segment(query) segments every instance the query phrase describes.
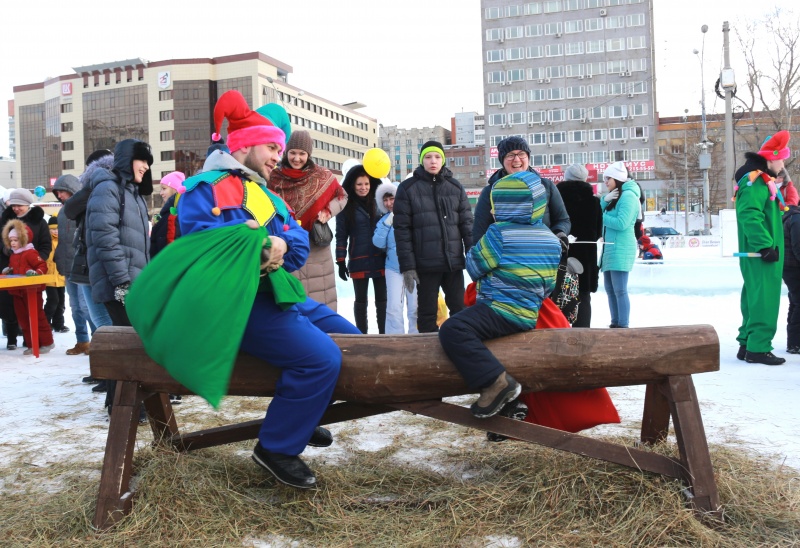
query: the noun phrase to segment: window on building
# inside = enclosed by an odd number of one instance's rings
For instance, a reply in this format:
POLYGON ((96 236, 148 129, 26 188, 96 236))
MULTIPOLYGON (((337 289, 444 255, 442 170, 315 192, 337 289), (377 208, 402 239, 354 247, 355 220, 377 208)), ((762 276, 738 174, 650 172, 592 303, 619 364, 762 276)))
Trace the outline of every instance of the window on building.
POLYGON ((627 128, 613 127, 609 129, 609 140, 620 140, 627 139, 627 128))
POLYGON ((573 42, 567 43, 565 51, 566 55, 574 55, 583 54, 584 50, 584 44, 581 40, 581 42, 573 42))
POLYGON ((543 26, 540 24, 525 25, 525 37, 537 37, 543 35, 543 26))
POLYGON ((626 25, 629 27, 644 26, 645 22, 645 17, 643 13, 638 13, 636 14, 631 14, 626 16, 626 25))
POLYGON ((607 91, 608 95, 622 95, 627 93, 627 84, 624 82, 615 82, 608 85, 607 91))
POLYGON ((469 156, 469 165, 474 166, 480 165, 480 156, 469 156))
POLYGON ((547 154, 536 154, 531 157, 531 164, 535 167, 539 167, 548 165, 547 162, 547 154))
POLYGON ((585 90, 584 86, 571 86, 567 88, 567 98, 583 98, 585 95, 585 90))
POLYGON ((613 38, 607 40, 605 45, 606 51, 610 52, 615 51, 621 51, 625 50, 625 38, 613 38))
POLYGON ((647 138, 649 135, 649 131, 648 127, 644 126, 635 126, 630 128, 630 134, 631 138, 647 138))
POLYGON ((564 65, 557 65, 555 66, 548 66, 546 70, 546 74, 547 78, 564 78, 564 65))
POLYGON ((542 13, 542 8, 540 2, 533 2, 524 4, 524 15, 537 15, 542 13))
POLYGON ((566 77, 580 77, 584 76, 584 64, 573 64, 571 65, 566 65, 566 77))
POLYGON ((531 46, 526 48, 526 57, 530 59, 535 58, 541 58, 544 54, 544 50, 543 46, 531 46))
POLYGON ((454 157, 456 158, 452 158, 453 162, 453 166, 458 167, 462 167, 465 165, 464 162, 464 157, 454 157))
POLYGON ((625 24, 625 16, 622 15, 618 16, 610 16, 606 17, 606 29, 615 29, 624 28, 625 24))
POLYGON ((493 7, 485 9, 485 19, 488 20, 498 19, 502 17, 501 7, 493 7))
POLYGON ((505 71, 491 71, 487 73, 487 82, 491 84, 494 83, 503 83, 505 80, 505 71))
POLYGON ((524 124, 526 120, 526 112, 511 112, 513 113, 508 113, 507 118, 507 123, 510 125, 515 125, 524 124))
POLYGON ((586 118, 586 108, 572 108, 568 110, 568 116, 569 120, 582 120, 586 118))
POLYGON ((524 35, 524 27, 520 25, 521 26, 514 26, 505 28, 505 39, 513 39, 522 38, 524 35))
POLYGON ((594 151, 589 153, 589 163, 608 163, 608 151, 594 151))
POLYGON ((587 86, 587 95, 590 97, 599 97, 605 95, 605 85, 601 84, 594 84, 587 86))
POLYGON ((489 114, 489 125, 494 126, 505 125, 505 114, 504 113, 500 114, 489 114))
POLYGON ((569 164, 578 164, 583 165, 588 163, 588 152, 577 152, 569 154, 569 164))
POLYGON ((501 39, 504 35, 503 29, 497 28, 493 29, 488 29, 486 32, 486 41, 496 41, 501 39))
POLYGON ((510 48, 506 50, 506 59, 510 61, 516 60, 520 60, 525 58, 525 47, 520 47, 518 48, 510 48))
POLYGON ((67 122, 61 124, 61 132, 69 132, 73 131, 73 122, 67 122))
POLYGON ((486 55, 487 61, 488 63, 501 62, 504 60, 504 50, 487 50, 486 55))
POLYGON ((563 0, 563 11, 573 11, 578 10, 583 8, 583 0, 563 0))
POLYGON ((60 112, 63 113, 69 113, 73 111, 73 107, 72 103, 64 103, 60 105, 60 112))
POLYGON ((163 91, 159 91, 159 100, 161 101, 168 100, 172 100, 173 98, 173 90, 161 90, 163 91))
POLYGON ((624 161, 628 161, 628 150, 612 150, 610 154, 611 162, 624 161))
POLYGON ((550 165, 557 166, 562 166, 567 165, 568 159, 568 153, 557 153, 550 155, 550 165))
POLYGON ((546 122, 546 111, 538 110, 540 111, 528 111, 528 122, 533 124, 546 122))
POLYGON ((174 159, 174 151, 163 151, 160 153, 160 157, 161 161, 170 161, 174 159))
POLYGON ((173 130, 170 130, 166 131, 161 131, 160 134, 160 141, 170 141, 174 140, 174 132, 173 130))
POLYGON ((585 20, 585 31, 589 32, 590 31, 596 31, 603 30, 604 26, 602 16, 597 18, 591 18, 585 20))
POLYGON ((553 35, 562 33, 562 22, 552 22, 550 23, 546 23, 544 26, 545 35, 553 35))
POLYGON ((586 47, 585 49, 586 53, 598 53, 604 51, 604 40, 590 40, 586 42, 586 47))
POLYGON ((627 38, 627 45, 628 49, 642 49, 646 48, 646 41, 645 36, 635 36, 627 38))
POLYGON ((585 130, 577 130, 575 131, 570 131, 568 135, 569 142, 576 143, 584 142, 588 140, 588 132, 585 130))
POLYGON ((525 102, 525 90, 518 90, 516 91, 510 91, 506 93, 506 98, 508 103, 521 103, 525 102))
POLYGON ((520 5, 512 5, 506 6, 505 13, 505 17, 514 17, 522 15, 522 9, 520 5))
POLYGON ((573 20, 564 22, 564 32, 568 34, 582 32, 583 30, 583 20, 573 20))
POLYGON ((549 142, 553 144, 557 144, 566 143, 567 137, 566 132, 551 132, 549 135, 549 142))
POLYGON ((608 108, 608 118, 623 118, 627 117, 627 105, 609 105, 608 108))
POLYGON ((630 111, 629 111, 632 116, 646 116, 648 113, 648 107, 646 103, 644 104, 636 104, 630 105, 630 111))
POLYGON ((622 73, 626 72, 627 64, 625 60, 618 60, 614 61, 607 61, 607 70, 608 74, 622 73))
POLYGON ((175 111, 169 110, 165 111, 160 111, 159 114, 159 119, 160 121, 164 121, 173 120, 174 112, 175 111))
POLYGON ((547 0, 543 2, 542 1, 543 13, 555 13, 560 12, 562 8, 561 4, 561 0, 547 0))
POLYGON ((530 102, 545 101, 547 96, 545 89, 532 89, 528 91, 528 101, 530 102))
POLYGON ((603 141, 607 140, 607 131, 609 130, 603 129, 593 129, 588 131, 590 141, 603 141))
POLYGON ((513 69, 507 71, 506 74, 508 82, 514 82, 523 81, 525 78, 525 69, 513 69))
POLYGON ((70 151, 74 150, 74 142, 72 141, 61 142, 61 150, 64 151, 70 151))
POLYGON ((647 82, 643 81, 640 81, 631 83, 630 88, 630 92, 634 94, 640 94, 647 93, 647 82))
POLYGON ((605 118, 605 107, 601 106, 598 106, 587 109, 587 113, 589 118, 593 120, 596 119, 601 119, 605 118))
POLYGON ((549 120, 552 122, 561 122, 566 120, 566 109, 555 109, 548 112, 549 120))
POLYGON ((563 44, 559 43, 555 44, 548 44, 545 48, 545 53, 547 57, 552 57, 559 56, 563 55, 564 51, 563 44))
POLYGON ((62 169, 65 170, 70 170, 74 169, 74 160, 64 160, 66 161, 62 161, 62 169))
POLYGON ((633 72, 647 71, 647 61, 644 57, 639 59, 633 59, 629 60, 629 71, 633 72))

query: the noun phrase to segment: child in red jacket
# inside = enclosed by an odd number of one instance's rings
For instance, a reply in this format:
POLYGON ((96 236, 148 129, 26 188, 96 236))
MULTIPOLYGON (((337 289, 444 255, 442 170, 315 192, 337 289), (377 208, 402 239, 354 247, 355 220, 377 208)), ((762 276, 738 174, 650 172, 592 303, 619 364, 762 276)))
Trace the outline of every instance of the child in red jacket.
POLYGON ((658 246, 652 243, 650 238, 646 235, 642 235, 640 239, 640 243, 641 257, 645 260, 663 260, 663 256, 658 246))
MULTIPOLYGON (((47 274, 47 266, 31 243, 33 236, 32 230, 19 220, 12 220, 5 225, 2 232, 2 239, 5 246, 13 251, 9 259, 9 266, 1 272, 5 275, 13 274, 17 275, 34 276, 47 274)), ((29 312, 24 290, 11 290, 16 315, 23 333, 24 343, 27 348, 23 354, 28 355, 33 354, 31 339, 31 327, 29 323, 29 312)), ((37 321, 40 345, 40 354, 49 352, 54 346, 52 331, 43 308, 43 299, 41 289, 37 295, 37 321)))

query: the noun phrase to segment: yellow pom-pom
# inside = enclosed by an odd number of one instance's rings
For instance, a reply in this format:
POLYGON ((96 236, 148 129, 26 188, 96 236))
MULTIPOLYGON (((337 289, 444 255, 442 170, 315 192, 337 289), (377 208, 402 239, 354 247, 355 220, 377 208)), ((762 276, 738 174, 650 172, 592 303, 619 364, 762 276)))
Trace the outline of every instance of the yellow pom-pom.
POLYGON ((221 211, 219 207, 215 207, 211 209, 213 215, 218 216, 221 214, 221 211))

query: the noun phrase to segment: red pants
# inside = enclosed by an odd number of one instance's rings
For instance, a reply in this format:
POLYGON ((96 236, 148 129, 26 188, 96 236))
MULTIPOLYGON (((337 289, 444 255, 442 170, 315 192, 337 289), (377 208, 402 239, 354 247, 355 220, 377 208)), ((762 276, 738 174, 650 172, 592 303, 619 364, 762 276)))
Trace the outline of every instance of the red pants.
MULTIPOLYGON (((26 294, 20 295, 14 294, 13 299, 14 307, 18 322, 23 334, 24 345, 29 348, 32 346, 30 328, 31 330, 26 294)), ((52 331, 43 308, 43 301, 42 292, 37 292, 37 317, 38 327, 39 346, 46 346, 54 343, 52 331)))

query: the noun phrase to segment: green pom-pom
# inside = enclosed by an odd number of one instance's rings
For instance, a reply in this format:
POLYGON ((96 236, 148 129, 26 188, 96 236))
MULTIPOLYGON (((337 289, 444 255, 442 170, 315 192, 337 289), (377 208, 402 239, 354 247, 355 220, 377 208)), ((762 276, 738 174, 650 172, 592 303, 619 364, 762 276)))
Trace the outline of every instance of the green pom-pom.
POLYGON ((175 207, 171 207, 170 210, 170 214, 173 215, 177 215, 177 211, 175 207))

